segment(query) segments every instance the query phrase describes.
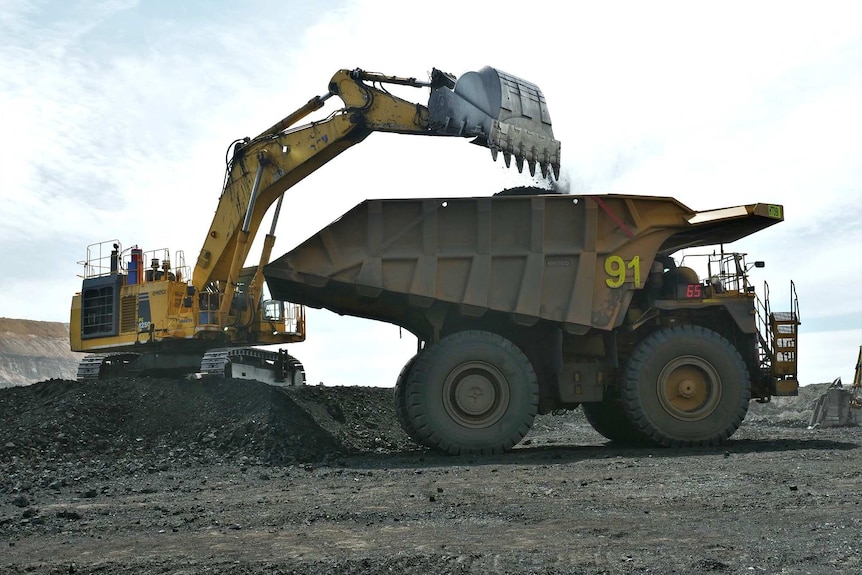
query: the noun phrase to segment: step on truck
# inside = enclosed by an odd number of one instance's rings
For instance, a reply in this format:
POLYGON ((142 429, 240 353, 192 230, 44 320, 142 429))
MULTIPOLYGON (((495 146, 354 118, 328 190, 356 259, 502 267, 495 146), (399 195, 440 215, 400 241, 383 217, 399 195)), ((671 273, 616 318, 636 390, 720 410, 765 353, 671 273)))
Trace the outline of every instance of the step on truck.
POLYGON ((758 297, 748 272, 763 262, 746 263, 745 254, 724 251, 724 246, 784 220, 782 205, 760 203, 696 212, 673 198, 625 195, 566 195, 541 192, 470 198, 443 198, 364 201, 285 255, 266 266, 263 271, 274 298, 395 324, 417 335, 420 349, 401 371, 394 388, 395 411, 403 428, 417 443, 453 454, 499 453, 514 447, 528 432, 536 415, 582 407, 591 426, 611 441, 679 446, 714 445, 729 438, 743 421, 750 401, 797 394, 797 335, 800 319, 795 287, 790 284, 790 311, 772 312, 767 289, 758 297))

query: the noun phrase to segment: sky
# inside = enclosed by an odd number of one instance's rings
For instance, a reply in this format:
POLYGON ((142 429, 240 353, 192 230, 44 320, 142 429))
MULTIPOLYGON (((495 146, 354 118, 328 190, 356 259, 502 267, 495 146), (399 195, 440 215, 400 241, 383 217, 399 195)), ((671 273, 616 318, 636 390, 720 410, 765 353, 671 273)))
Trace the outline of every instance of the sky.
MULTIPOLYGON (((852 378, 862 332, 862 4, 855 2, 533 2, 438 2, 411 4, 394 0, 186 1, 0 1, 0 317, 67 322, 88 245, 114 239, 152 249, 182 250, 193 264, 217 204, 223 180, 226 148, 236 138, 257 134, 325 90, 332 74, 344 67, 425 79, 433 67, 458 75, 490 65, 540 85, 547 100, 556 138, 562 142, 562 181, 572 193, 620 193, 674 197, 695 210, 759 202, 784 204, 786 221, 727 247, 767 263, 751 275, 756 287, 768 281, 773 311, 788 310, 790 281, 795 281, 801 311, 799 380, 804 384, 852 378)), ((488 195, 533 180, 491 159, 489 151, 459 139, 374 134, 292 188, 285 197, 274 254, 286 252, 366 198, 488 195)), ((392 325, 308 310, 308 341, 289 347, 305 366, 310 384, 391 386, 416 347, 416 338, 392 325)), ((397 94, 424 105, 428 91, 412 89, 397 94)))

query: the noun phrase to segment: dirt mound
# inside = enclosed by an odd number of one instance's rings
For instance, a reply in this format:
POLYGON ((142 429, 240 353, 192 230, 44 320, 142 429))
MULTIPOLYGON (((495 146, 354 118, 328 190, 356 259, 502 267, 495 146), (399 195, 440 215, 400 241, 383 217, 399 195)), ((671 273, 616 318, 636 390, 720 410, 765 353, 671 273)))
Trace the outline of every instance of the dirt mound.
POLYGON ((274 463, 315 460, 359 450, 398 449, 408 443, 407 438, 383 420, 394 421, 389 390, 377 388, 328 388, 318 387, 280 388, 249 380, 229 379, 198 380, 124 378, 83 383, 65 380, 52 380, 0 391, 0 420, 5 421, 0 436, 0 455, 27 458, 39 451, 41 455, 75 454, 80 457, 173 451, 208 457, 247 457, 274 463))
POLYGON ((78 362, 84 354, 75 353, 70 350, 68 324, 56 322, 44 322, 7 318, 0 318, 0 387, 28 384, 52 378, 72 378, 76 376, 78 362))

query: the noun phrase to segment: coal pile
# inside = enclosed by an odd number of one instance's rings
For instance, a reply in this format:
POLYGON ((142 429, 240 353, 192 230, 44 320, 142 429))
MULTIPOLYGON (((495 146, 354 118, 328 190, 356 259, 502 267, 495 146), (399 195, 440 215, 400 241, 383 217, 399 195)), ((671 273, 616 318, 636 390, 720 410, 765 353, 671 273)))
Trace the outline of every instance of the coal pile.
POLYGON ((354 453, 396 451, 416 448, 396 424, 390 390, 378 388, 327 388, 321 387, 279 388, 248 380, 225 379, 206 380, 125 378, 92 382, 49 380, 28 386, 0 389, 0 474, 45 485, 73 480, 68 475, 94 474, 108 476, 134 473, 139 470, 162 471, 199 463, 290 464, 329 460, 354 453))

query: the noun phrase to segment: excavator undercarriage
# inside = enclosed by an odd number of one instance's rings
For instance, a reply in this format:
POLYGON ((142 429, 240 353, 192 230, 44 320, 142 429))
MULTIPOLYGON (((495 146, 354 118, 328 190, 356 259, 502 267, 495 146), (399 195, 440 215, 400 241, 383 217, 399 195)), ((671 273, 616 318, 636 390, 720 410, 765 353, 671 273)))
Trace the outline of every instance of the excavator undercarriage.
POLYGON ((280 386, 300 386, 306 383, 305 371, 303 365, 294 357, 288 354, 285 350, 271 351, 254 348, 221 348, 207 351, 201 361, 201 375, 205 377, 219 377, 249 379, 253 379, 280 386))

